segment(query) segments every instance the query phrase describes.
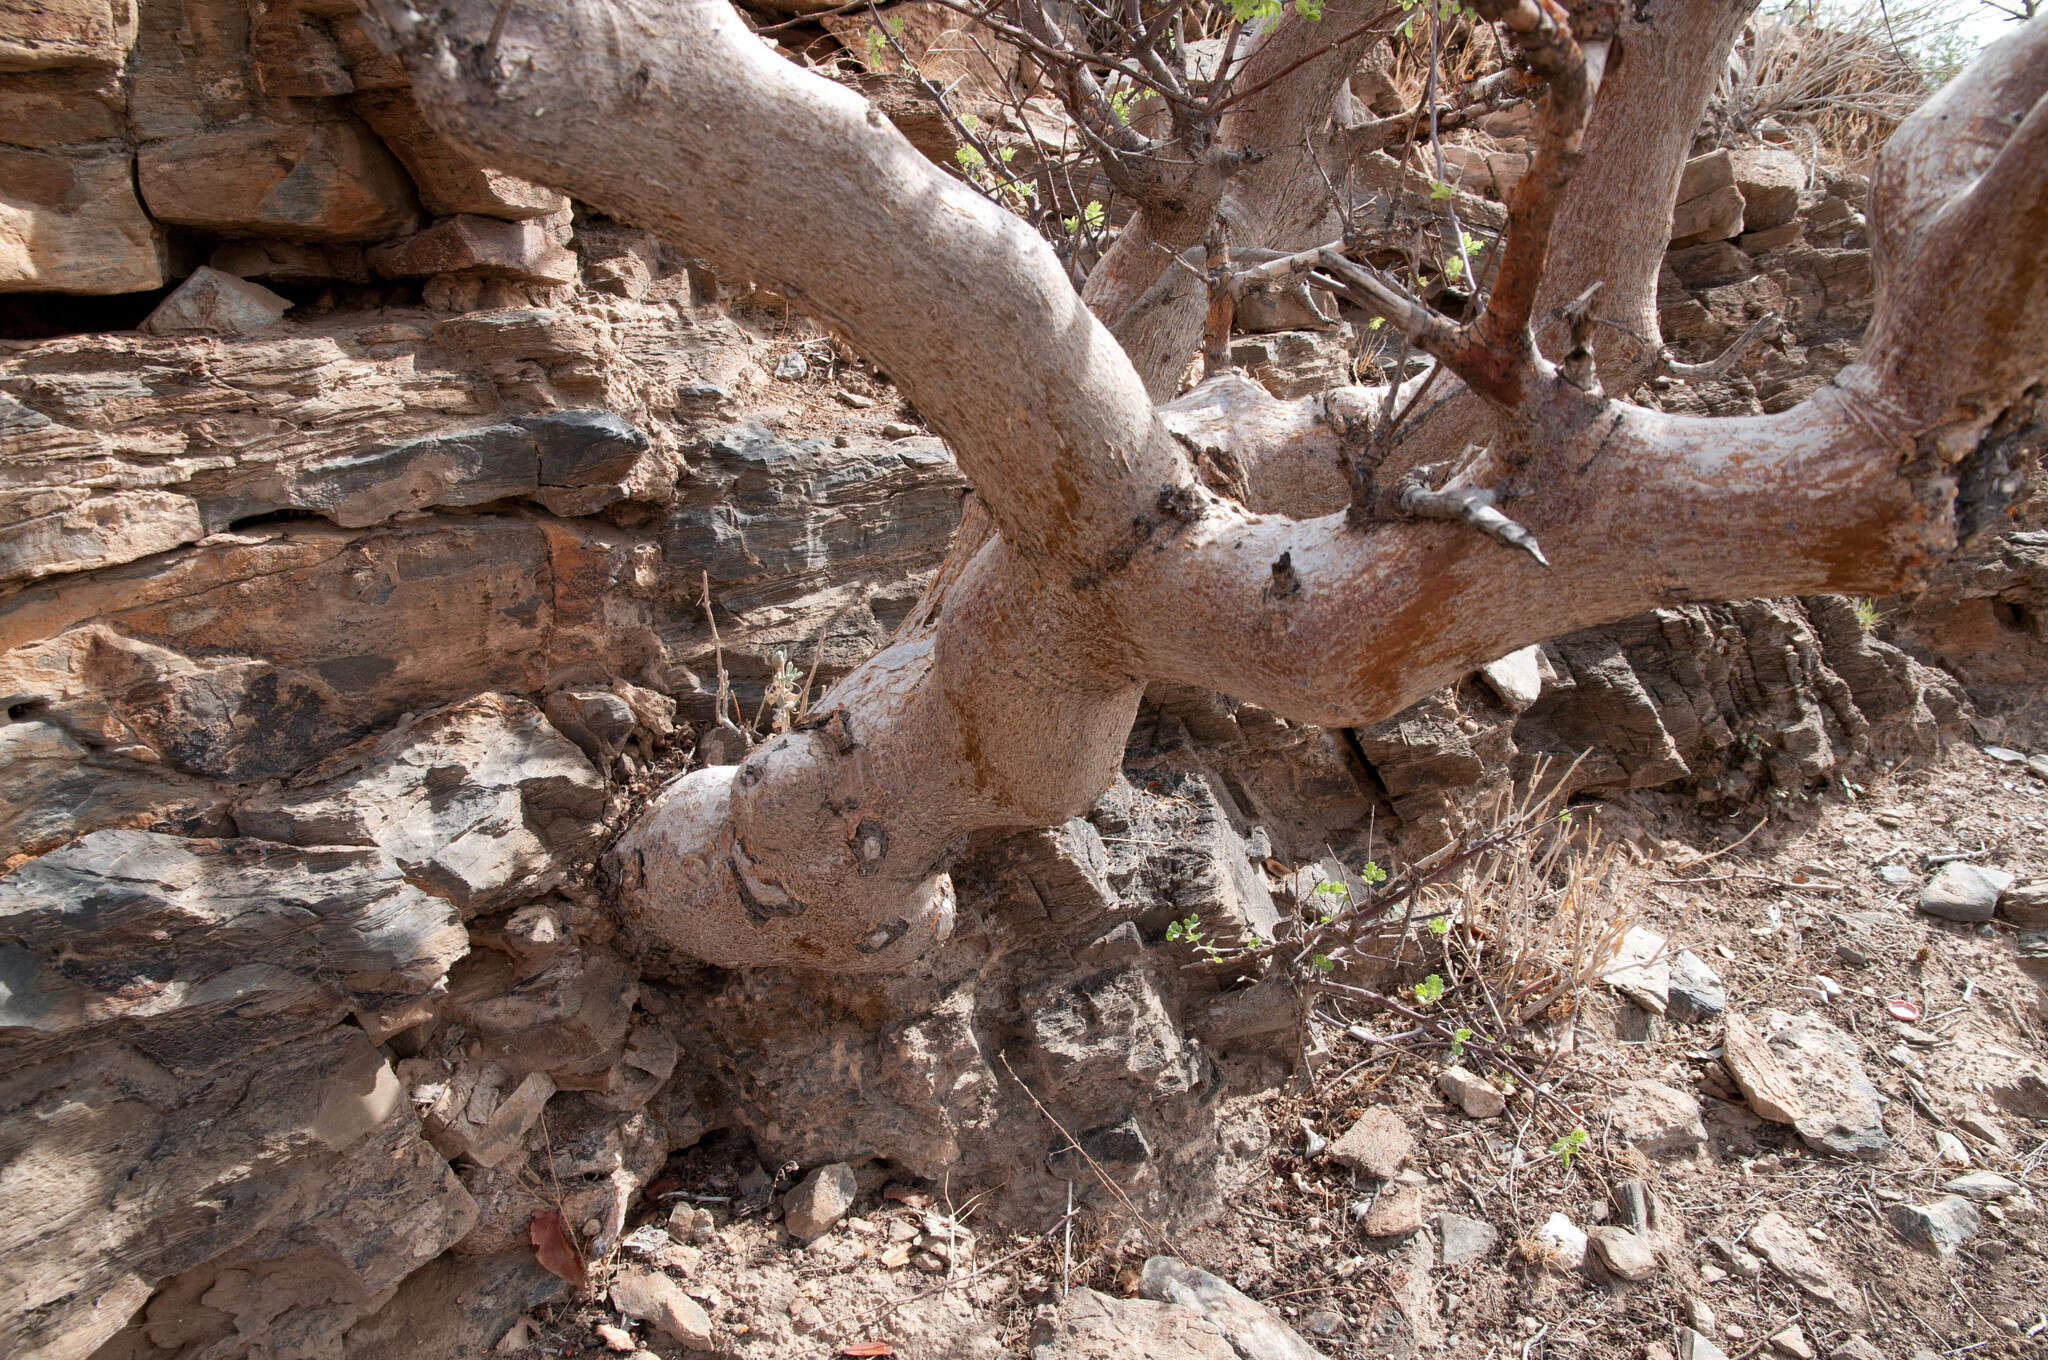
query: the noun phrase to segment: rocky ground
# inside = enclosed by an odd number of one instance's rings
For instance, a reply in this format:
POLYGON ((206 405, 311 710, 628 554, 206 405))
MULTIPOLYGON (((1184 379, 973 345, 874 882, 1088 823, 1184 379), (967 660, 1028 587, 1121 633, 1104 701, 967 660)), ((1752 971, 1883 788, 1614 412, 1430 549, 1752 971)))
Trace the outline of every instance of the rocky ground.
MULTIPOLYGON (((892 385, 787 306, 540 187, 468 164, 431 130, 345 3, 140 0, 0 10, 0 364, 0 1351, 29 1360, 337 1360, 706 1348, 739 1355, 1165 1354, 1635 1356, 1693 1332, 1739 1360, 1796 1324, 1817 1356, 2040 1347, 2041 1026, 2023 966, 2038 968, 2048 603, 2043 494, 1914 601, 1762 600, 1660 611, 1523 650, 1371 729, 1323 732, 1196 689, 1148 694, 1118 783, 1082 818, 969 847, 955 871, 961 925, 918 975, 877 981, 713 970, 634 954, 608 904, 601 853, 665 777, 743 756, 776 680, 828 683, 877 649, 915 604, 958 524, 965 482, 892 385), (1591 879, 1558 865, 1486 879, 1412 967, 1302 967, 1296 946, 1326 913, 1316 885, 1487 835, 1496 797, 1550 773, 1586 827, 1628 852, 1591 879), (1322 984, 1363 985, 1458 1018, 1549 968, 1572 984, 1525 1027, 1477 1023, 1460 1106, 1442 1095, 1447 1035, 1322 984), (1985 922, 1924 916, 1918 896, 1947 856, 2016 876, 1985 922), (1908 1244, 1924 1206, 1962 1240, 1947 1257, 1908 1244), (1598 980, 1604 943, 1637 949, 1626 994, 1598 980), (1513 1096, 1486 1084, 1490 1041, 1524 1073, 1513 1096)), ((1685 359, 1711 357, 1768 309, 1783 328, 1713 383, 1638 392, 1668 407, 1731 414, 1788 407, 1846 363, 1870 309, 1863 178, 1769 144, 1702 150, 1686 170, 1659 296, 1662 329, 1685 359)), ((1362 319, 1261 303, 1242 312, 1236 361, 1278 394, 1318 391, 1376 363, 1362 319)), ((1521 162, 1513 110, 1447 146, 1464 224, 1490 235, 1521 162)), ((941 164, 959 148, 901 73, 847 71, 941 164)), ((1401 104, 1384 71, 1360 70, 1353 91, 1382 112, 1401 104)), ((871 17, 844 15, 852 64, 871 17)))
MULTIPOLYGON (((717 1138, 672 1160, 652 1185, 618 1254, 591 1265, 591 1297, 538 1310, 510 1328, 503 1346, 562 1356, 645 1350, 657 1354, 1110 1357, 1521 1356, 1837 1358, 2041 1354, 2048 1143, 2039 953, 2048 907, 2048 780, 2003 748, 1967 748, 1888 772, 1839 797, 1743 824, 1648 799, 1599 812, 1637 852, 1613 890, 1634 930, 1662 937, 1661 951, 1535 1023, 1531 1040, 1551 1056, 1542 1091, 1460 1102, 1440 1077, 1452 1056, 1412 1042, 1368 1042, 1333 1028, 1299 1080, 1232 1105, 1224 1125, 1236 1166, 1222 1215, 1181 1232, 1103 1198, 1032 1233, 992 1225, 979 1196, 872 1168, 763 1166, 745 1140, 717 1138)), ((1363 1029, 1392 1036, 1384 1014, 1363 1029)))

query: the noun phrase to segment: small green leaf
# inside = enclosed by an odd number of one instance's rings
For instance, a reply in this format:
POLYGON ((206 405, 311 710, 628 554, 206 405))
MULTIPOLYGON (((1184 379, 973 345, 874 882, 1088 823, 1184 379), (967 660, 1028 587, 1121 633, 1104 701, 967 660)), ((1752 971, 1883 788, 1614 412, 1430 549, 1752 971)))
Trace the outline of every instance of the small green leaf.
POLYGON ((1451 1050, 1453 1058, 1462 1058, 1466 1042, 1473 1038, 1473 1031, 1466 1027, 1459 1027, 1453 1034, 1451 1050))
POLYGON ((1429 927, 1431 933, 1439 937, 1447 936, 1451 923, 1448 915, 1437 915, 1430 918, 1429 927))
POLYGON ((1388 877, 1386 871, 1372 861, 1368 861, 1361 867, 1360 876, 1367 884, 1376 885, 1384 883, 1388 877))
POLYGON ((1319 971, 1325 973, 1332 972, 1334 965, 1333 960, 1327 954, 1315 954, 1312 959, 1313 966, 1319 971))
POLYGON ((1432 973, 1414 987, 1413 992, 1418 1002, 1424 1005, 1433 1004, 1442 998, 1445 992, 1445 985, 1440 976, 1432 973))
POLYGON ((1455 193, 1453 186, 1446 182, 1431 179, 1430 198, 1438 201, 1451 199, 1455 193))
POLYGON ((1562 1135, 1550 1145, 1549 1151, 1560 1158, 1565 1171, 1569 1172, 1572 1160, 1588 1140, 1588 1132, 1581 1127, 1562 1135))

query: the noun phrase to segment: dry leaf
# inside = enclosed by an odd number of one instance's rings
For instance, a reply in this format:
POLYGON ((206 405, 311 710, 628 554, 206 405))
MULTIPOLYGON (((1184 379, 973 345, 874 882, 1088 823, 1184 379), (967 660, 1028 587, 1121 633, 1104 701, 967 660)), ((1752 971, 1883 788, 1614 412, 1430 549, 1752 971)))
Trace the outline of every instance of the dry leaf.
POLYGON ((529 1235, 538 1261, 544 1268, 579 1289, 585 1285, 585 1271, 583 1261, 558 1211, 549 1210, 534 1214, 530 1220, 529 1235))

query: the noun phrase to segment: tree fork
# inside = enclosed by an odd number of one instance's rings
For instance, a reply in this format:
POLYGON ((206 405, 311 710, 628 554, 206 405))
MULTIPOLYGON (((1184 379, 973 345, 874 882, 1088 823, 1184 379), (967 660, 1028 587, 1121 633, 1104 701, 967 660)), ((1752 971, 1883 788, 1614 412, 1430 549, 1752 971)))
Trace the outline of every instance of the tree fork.
MULTIPOLYGON (((1545 545, 1551 569, 1459 523, 1259 513, 1205 489, 1182 443, 1194 423, 1257 485, 1279 467, 1322 487, 1344 458, 1343 411, 1372 409, 1375 393, 1276 403, 1233 374, 1163 411, 1036 235, 927 162, 853 94, 774 55, 722 3, 604 0, 526 7, 513 0, 446 0, 426 13, 376 0, 429 116, 491 164, 552 184, 736 273, 770 283, 842 330, 891 373, 950 445, 982 501, 931 592, 893 643, 833 688, 814 723, 766 743, 739 766, 695 771, 670 786, 614 852, 628 924, 643 946, 726 965, 773 964, 870 971, 908 968, 951 927, 947 860, 971 830, 1052 825, 1083 810, 1114 777, 1144 683, 1163 678, 1219 688, 1298 720, 1343 726, 1376 721, 1478 664, 1533 641, 1665 604, 1786 592, 1895 591, 1953 546, 1956 489, 2048 360, 2048 18, 2005 41, 1901 131, 1878 176, 1879 301, 1865 358, 1796 409, 1774 416, 1708 421, 1633 407, 1565 377, 1527 342, 1529 279, 1501 305, 1514 327, 1473 330, 1441 357, 1489 397, 1509 440, 1470 474, 1545 545), (1913 307, 1950 329, 1932 336, 1913 307)), ((1539 244, 1511 239, 1503 249, 1543 263, 1539 244)), ((1443 319, 1407 318, 1418 335, 1443 319)))

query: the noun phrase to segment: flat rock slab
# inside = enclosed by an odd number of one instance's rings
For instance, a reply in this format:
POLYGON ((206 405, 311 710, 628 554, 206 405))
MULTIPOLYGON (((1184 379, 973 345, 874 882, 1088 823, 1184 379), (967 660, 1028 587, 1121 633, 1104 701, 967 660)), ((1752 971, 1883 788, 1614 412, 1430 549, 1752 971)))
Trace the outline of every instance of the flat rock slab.
POLYGON ((1946 1258, 1977 1232, 1981 1225, 1980 1211, 1972 1200, 1962 1195, 1947 1195, 1927 1205, 1896 1204, 1889 1208, 1888 1217, 1893 1228, 1910 1244, 1946 1258))
POLYGON ((1773 1268, 1815 1299, 1832 1304, 1852 1314, 1861 1312, 1860 1296, 1844 1281, 1834 1266, 1818 1253, 1811 1239, 1782 1214, 1773 1211, 1763 1215, 1743 1240, 1773 1268))
POLYGON ((1414 1136, 1400 1116, 1387 1106, 1376 1106, 1367 1110, 1330 1148, 1330 1156, 1339 1163, 1381 1180, 1391 1180, 1412 1156, 1415 1148, 1414 1136))
POLYGON ((1649 1240, 1634 1230, 1618 1227, 1598 1227, 1588 1234, 1594 1257, 1614 1276, 1630 1282, 1641 1282, 1657 1272, 1657 1260, 1655 1250, 1649 1240))
POLYGON ((1918 902, 1919 912, 1943 919, 1971 923, 1990 920, 1996 912, 2000 897, 2015 883, 2015 875, 2006 871, 1974 864, 1955 862, 1943 866, 1921 891, 1918 902))
POLYGON ((1654 1157, 1684 1156, 1696 1151, 1708 1141, 1699 1100, 1691 1093, 1650 1080, 1631 1081, 1609 1106, 1612 1131, 1629 1144, 1654 1157))
POLYGON ((1772 1034, 1769 1047, 1790 1075, 1799 1093, 1801 1112, 1793 1125, 1809 1148, 1831 1156, 1867 1161, 1882 1160, 1892 1151, 1882 1123, 1883 1099, 1862 1068, 1857 1042, 1827 1022, 1814 1017, 1800 1017, 1772 1034))
POLYGON ((1145 1299, 1120 1299, 1085 1288, 1071 1289, 1054 1319, 1038 1325, 1031 1337, 1032 1360, 1130 1360, 1131 1356, 1153 1360, 1238 1360, 1238 1354, 1219 1327, 1193 1308, 1145 1299))
POLYGON ((1806 1114, 1795 1081, 1754 1026, 1742 1015, 1730 1013, 1725 1020, 1722 1062, 1757 1117, 1773 1123, 1795 1124, 1806 1114))
MULTIPOLYGON (((1211 1273, 1167 1256, 1148 1258, 1141 1272, 1138 1288, 1141 1296, 1190 1309, 1216 1326, 1240 1360, 1327 1360, 1323 1353, 1308 1344, 1277 1315, 1211 1273)), ((1151 1355, 1143 1350, 1132 1354, 1151 1355)))
POLYGON ((1499 1233, 1493 1226, 1483 1221, 1451 1213, 1440 1213, 1434 1218, 1439 1244, 1439 1263, 1446 1267, 1466 1264, 1481 1259, 1490 1253, 1498 1241, 1499 1233))

